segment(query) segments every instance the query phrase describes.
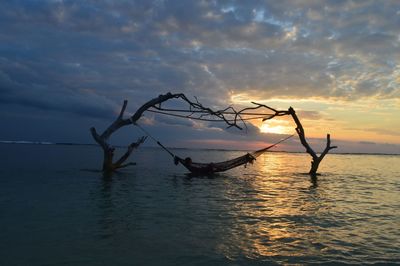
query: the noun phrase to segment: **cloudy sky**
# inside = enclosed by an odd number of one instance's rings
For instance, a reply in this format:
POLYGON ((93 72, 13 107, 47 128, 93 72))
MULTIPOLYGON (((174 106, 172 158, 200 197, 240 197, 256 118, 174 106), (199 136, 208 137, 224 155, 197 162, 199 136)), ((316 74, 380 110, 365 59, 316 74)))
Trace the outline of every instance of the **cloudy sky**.
MULTIPOLYGON (((400 1, 304 1, 227 1, 164 1, 160 0, 118 1, 9 0, 0 2, 0 139, 92 143, 88 129, 93 126, 100 130, 107 126, 116 115, 124 99, 129 100, 128 111, 133 112, 146 101, 168 91, 185 93, 189 97, 197 96, 204 105, 221 108, 231 105, 238 107, 249 106, 251 101, 267 104, 278 109, 286 109, 291 106, 297 111, 310 140, 315 147, 323 146, 326 133, 330 133, 334 143, 340 146, 337 152, 375 152, 400 153, 400 1)), ((255 148, 271 142, 294 131, 294 124, 290 118, 277 119, 263 124, 257 120, 247 133, 224 130, 223 126, 157 116, 146 112, 142 124, 167 145, 182 147, 255 148)), ((129 142, 141 133, 129 126, 112 139, 117 143, 129 142)), ((288 150, 303 150, 296 138, 281 147, 288 150)))

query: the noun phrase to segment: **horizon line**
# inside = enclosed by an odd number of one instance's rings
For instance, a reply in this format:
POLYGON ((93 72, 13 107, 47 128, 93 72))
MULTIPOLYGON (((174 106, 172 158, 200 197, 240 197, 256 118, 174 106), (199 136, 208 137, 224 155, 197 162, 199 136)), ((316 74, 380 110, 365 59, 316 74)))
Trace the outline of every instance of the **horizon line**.
MULTIPOLYGON (((33 145, 37 145, 68 146, 100 146, 95 143, 84 143, 62 142, 36 141, 29 141, 21 140, 23 141, 7 140, 0 140, 0 144, 33 145)), ((244 151, 242 152, 250 151, 250 149, 238 149, 212 148, 180 147, 168 147, 171 149, 194 150, 198 150, 221 151, 244 151)), ((334 151, 329 154, 348 155, 394 155, 398 156, 400 153, 387 153, 373 152, 369 153, 365 152, 334 152, 334 151)), ((296 154, 307 154, 307 151, 296 151, 274 150, 270 150, 269 152, 291 153, 296 154)), ((157 146, 142 146, 142 148, 151 148, 162 149, 157 146)), ((113 147, 118 148, 125 148, 128 146, 118 145, 113 145, 113 147)))

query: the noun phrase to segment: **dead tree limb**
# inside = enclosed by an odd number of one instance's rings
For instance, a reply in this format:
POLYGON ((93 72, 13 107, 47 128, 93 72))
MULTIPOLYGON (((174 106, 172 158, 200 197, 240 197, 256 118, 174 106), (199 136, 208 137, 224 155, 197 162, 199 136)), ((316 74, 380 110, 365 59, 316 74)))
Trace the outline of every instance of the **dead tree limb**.
POLYGON ((114 122, 100 135, 93 126, 90 130, 94 139, 100 146, 103 150, 104 157, 103 160, 103 171, 110 172, 134 164, 132 163, 125 163, 132 151, 145 141, 147 137, 142 137, 129 145, 126 152, 118 159, 114 162, 114 148, 108 142, 111 135, 120 128, 127 125, 134 124, 139 120, 145 111, 152 111, 167 115, 171 115, 185 118, 206 121, 216 121, 225 122, 230 127, 235 127, 242 130, 243 124, 246 128, 246 120, 262 118, 263 121, 271 119, 277 116, 291 115, 297 126, 296 131, 302 144, 313 159, 311 164, 310 175, 315 177, 320 163, 327 153, 337 146, 331 146, 330 135, 327 135, 327 144, 325 150, 318 156, 309 145, 306 140, 304 130, 293 108, 291 106, 288 111, 281 111, 259 103, 252 102, 255 106, 245 108, 241 110, 237 111, 231 106, 220 110, 214 110, 203 105, 195 97, 195 101, 191 101, 182 93, 175 94, 167 93, 150 100, 144 104, 129 118, 123 118, 128 102, 125 100, 118 116, 114 122), (164 108, 160 105, 165 102, 172 99, 179 99, 188 105, 185 109, 178 109, 164 108), (259 112, 247 112, 250 110, 256 110, 259 109, 266 109, 272 113, 259 112))
POLYGON ((140 119, 144 112, 151 108, 158 110, 163 110, 160 104, 172 99, 179 99, 184 101, 188 106, 185 111, 192 113, 185 118, 195 119, 194 114, 201 114, 196 119, 205 120, 203 116, 213 116, 219 121, 224 121, 229 127, 233 126, 242 129, 238 124, 239 120, 245 125, 244 120, 240 119, 240 114, 232 107, 230 107, 220 110, 215 111, 210 108, 203 106, 198 100, 194 101, 189 100, 184 94, 180 93, 176 94, 169 93, 161 95, 145 103, 129 118, 123 118, 128 102, 126 99, 116 120, 102 133, 100 135, 93 126, 90 130, 94 139, 100 146, 103 150, 104 157, 103 158, 103 171, 107 172, 111 172, 117 169, 132 165, 132 163, 124 163, 132 153, 132 151, 145 141, 147 137, 142 137, 128 146, 127 150, 119 159, 114 162, 114 154, 115 148, 108 143, 110 136, 121 127, 136 123, 140 119), (228 112, 229 112, 235 115, 235 119, 233 120, 227 117, 228 112))
POLYGON ((112 134, 119 129, 124 126, 135 123, 142 115, 144 111, 153 106, 161 103, 168 100, 176 97, 177 96, 170 93, 167 93, 151 100, 146 103, 139 108, 135 113, 135 114, 128 118, 123 118, 127 105, 128 101, 125 100, 118 116, 114 122, 102 133, 98 134, 95 128, 93 126, 90 130, 92 135, 94 139, 100 146, 103 150, 103 165, 102 170, 106 172, 111 172, 115 170, 129 166, 135 163, 124 163, 135 149, 141 145, 146 139, 148 137, 143 137, 139 138, 136 142, 131 143, 127 148, 127 150, 119 159, 114 162, 114 154, 115 148, 107 142, 112 134))
POLYGON ((186 118, 194 120, 213 122, 223 122, 229 125, 227 127, 235 127, 241 130, 242 128, 247 126, 245 121, 260 119, 264 121, 272 118, 278 116, 289 115, 288 111, 280 111, 265 105, 252 102, 255 106, 251 107, 247 107, 238 111, 236 111, 234 107, 230 106, 224 109, 215 111, 205 107, 198 102, 197 97, 195 103, 189 100, 183 95, 177 95, 177 97, 181 98, 189 104, 190 108, 188 109, 184 109, 164 108, 160 106, 155 106, 145 111, 166 115, 182 118, 186 118), (248 110, 255 110, 258 109, 267 109, 270 113, 260 112, 248 112, 248 110))
POLYGON ((306 151, 312 158, 311 167, 309 173, 311 177, 315 179, 317 175, 317 171, 320 163, 327 153, 332 149, 337 148, 337 146, 331 146, 330 134, 327 134, 327 141, 326 146, 323 152, 318 156, 317 154, 311 147, 308 143, 305 136, 305 132, 303 127, 299 119, 296 114, 295 110, 291 107, 288 110, 288 112, 292 117, 297 127, 296 126, 296 131, 299 137, 301 144, 305 147, 306 151))
POLYGON ((130 144, 127 148, 126 152, 117 160, 113 162, 114 158, 114 154, 115 148, 107 142, 112 133, 121 127, 124 122, 123 115, 125 111, 127 105, 127 101, 125 100, 122 108, 119 115, 113 123, 100 135, 99 135, 93 126, 90 130, 92 135, 95 140, 100 146, 103 150, 103 162, 102 171, 109 172, 131 165, 135 163, 128 163, 124 164, 133 151, 135 149, 146 140, 146 137, 140 137, 137 141, 130 144))

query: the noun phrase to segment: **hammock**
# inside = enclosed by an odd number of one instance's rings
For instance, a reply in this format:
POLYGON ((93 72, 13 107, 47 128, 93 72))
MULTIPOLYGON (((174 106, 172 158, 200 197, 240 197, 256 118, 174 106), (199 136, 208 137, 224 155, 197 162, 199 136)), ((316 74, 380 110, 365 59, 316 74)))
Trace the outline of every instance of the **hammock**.
MULTIPOLYGON (((197 174, 209 174, 226 171, 233 168, 243 165, 246 167, 248 163, 253 164, 257 157, 268 151, 271 148, 288 139, 294 135, 285 138, 281 140, 274 144, 262 149, 244 155, 233 159, 221 162, 213 163, 214 162, 208 163, 204 163, 192 162, 190 157, 183 159, 175 155, 174 155, 174 161, 175 165, 182 164, 186 168, 192 173, 197 174)), ((161 143, 157 142, 162 148, 166 149, 161 143)))
POLYGON ((214 163, 202 163, 192 162, 190 157, 183 159, 177 156, 174 157, 174 161, 176 165, 180 163, 192 173, 201 174, 209 174, 218 172, 222 172, 245 164, 245 167, 248 163, 252 163, 257 159, 249 153, 245 154, 245 155, 226 161, 214 163))
POLYGON ((259 150, 244 155, 230 160, 214 163, 203 163, 193 162, 191 158, 187 157, 183 159, 173 153, 157 140, 148 132, 137 123, 132 123, 135 125, 158 144, 162 148, 172 156, 174 160, 175 165, 182 164, 186 168, 192 173, 197 174, 210 174, 218 172, 221 172, 243 165, 246 167, 248 163, 253 163, 257 157, 266 152, 271 148, 288 139, 294 135, 291 135, 271 145, 259 150))

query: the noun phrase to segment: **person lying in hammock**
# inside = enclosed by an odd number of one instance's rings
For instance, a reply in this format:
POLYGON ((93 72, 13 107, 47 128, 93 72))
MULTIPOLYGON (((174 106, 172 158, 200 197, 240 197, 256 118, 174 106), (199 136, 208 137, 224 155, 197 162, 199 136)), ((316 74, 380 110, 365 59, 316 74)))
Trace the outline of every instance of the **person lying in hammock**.
POLYGON ((236 158, 225 161, 213 163, 205 163, 193 162, 191 158, 187 157, 184 159, 180 158, 167 148, 160 142, 153 137, 146 131, 141 127, 138 124, 134 123, 138 127, 151 138, 162 148, 170 155, 172 156, 174 161, 175 165, 181 164, 191 172, 197 174, 209 174, 226 171, 233 168, 243 165, 246 167, 248 163, 252 164, 256 159, 257 157, 266 152, 271 148, 288 139, 294 135, 291 135, 269 146, 241 156, 236 158))
POLYGON ((221 172, 244 164, 245 166, 249 163, 253 164, 255 157, 248 153, 247 154, 238 158, 222 162, 214 163, 213 162, 207 163, 201 163, 193 162, 191 158, 187 157, 183 159, 177 156, 174 156, 174 162, 176 166, 180 163, 190 171, 190 172, 198 174, 211 174, 217 172, 221 172))

